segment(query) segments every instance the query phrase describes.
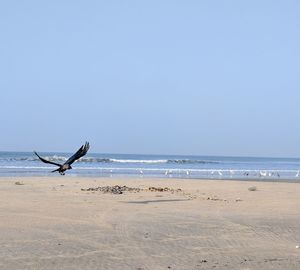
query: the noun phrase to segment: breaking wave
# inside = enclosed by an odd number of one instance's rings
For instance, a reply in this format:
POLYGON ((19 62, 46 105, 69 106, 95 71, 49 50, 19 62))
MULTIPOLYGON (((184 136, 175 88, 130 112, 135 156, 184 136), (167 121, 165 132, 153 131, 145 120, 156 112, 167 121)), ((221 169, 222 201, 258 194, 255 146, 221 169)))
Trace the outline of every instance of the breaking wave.
MULTIPOLYGON (((192 159, 122 159, 108 158, 88 157, 84 157, 79 160, 76 162, 91 163, 112 163, 135 164, 217 164, 220 162, 216 161, 212 161, 192 159)), ((1 158, 0 160, 3 161, 36 161, 40 160, 36 157, 7 157, 5 158, 1 158)), ((52 155, 54 156, 44 156, 42 157, 50 161, 57 162, 63 162, 67 161, 68 157, 62 156, 52 155)))

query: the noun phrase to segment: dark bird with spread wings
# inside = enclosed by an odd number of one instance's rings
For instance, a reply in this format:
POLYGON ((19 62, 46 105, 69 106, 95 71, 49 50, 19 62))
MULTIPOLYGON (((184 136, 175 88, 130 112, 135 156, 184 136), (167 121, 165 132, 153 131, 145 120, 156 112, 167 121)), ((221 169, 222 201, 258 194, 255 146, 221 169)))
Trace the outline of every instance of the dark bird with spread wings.
POLYGON ((63 164, 56 163, 45 159, 41 157, 35 152, 34 152, 35 154, 42 162, 58 166, 59 168, 51 172, 58 172, 62 175, 65 175, 65 171, 71 169, 72 169, 71 164, 77 160, 85 155, 89 149, 89 147, 90 147, 88 142, 86 142, 84 146, 83 144, 78 151, 72 156, 63 164))

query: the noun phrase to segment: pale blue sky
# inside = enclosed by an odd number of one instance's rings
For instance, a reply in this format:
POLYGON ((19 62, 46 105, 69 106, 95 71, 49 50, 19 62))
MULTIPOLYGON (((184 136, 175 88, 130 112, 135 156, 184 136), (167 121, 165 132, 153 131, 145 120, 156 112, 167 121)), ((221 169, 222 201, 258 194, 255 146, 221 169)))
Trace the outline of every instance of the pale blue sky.
POLYGON ((86 140, 90 140, 92 152, 168 154, 264 156, 300 157, 300 33, 300 1, 195 1, 155 1, 62 1, 12 1, 0 1, 0 87, 1 95, 0 118, 1 122, 0 150, 41 151, 74 151, 86 140))

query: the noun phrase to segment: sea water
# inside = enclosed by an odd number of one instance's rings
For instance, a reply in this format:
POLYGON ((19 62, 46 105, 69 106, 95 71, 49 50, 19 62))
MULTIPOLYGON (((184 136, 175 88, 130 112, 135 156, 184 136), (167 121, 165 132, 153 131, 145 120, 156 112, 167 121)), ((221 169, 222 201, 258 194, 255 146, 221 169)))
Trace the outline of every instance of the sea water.
MULTIPOLYGON (((181 178, 216 179, 257 179, 275 181, 289 180, 300 181, 300 158, 269 158, 247 157, 198 156, 168 155, 147 155, 125 154, 99 154, 89 153, 71 166, 74 168, 66 173, 72 176, 89 176, 110 177, 117 176, 181 178)), ((31 152, 0 152, 0 176, 54 176, 58 174, 50 172, 58 167, 43 163, 31 152)), ((69 153, 42 153, 41 151, 40 155, 49 160, 58 163, 63 163, 73 154, 69 153)))

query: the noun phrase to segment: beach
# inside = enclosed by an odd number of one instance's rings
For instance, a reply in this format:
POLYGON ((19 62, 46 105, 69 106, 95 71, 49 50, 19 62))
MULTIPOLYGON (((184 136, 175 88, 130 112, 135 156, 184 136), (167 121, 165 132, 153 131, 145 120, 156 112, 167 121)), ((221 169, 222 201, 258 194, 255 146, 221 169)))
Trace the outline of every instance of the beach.
POLYGON ((300 269, 300 224, 300 183, 274 182, 211 180, 136 178, 108 178, 86 177, 29 177, 0 177, 0 269, 128 269, 132 270, 171 269, 300 269))

